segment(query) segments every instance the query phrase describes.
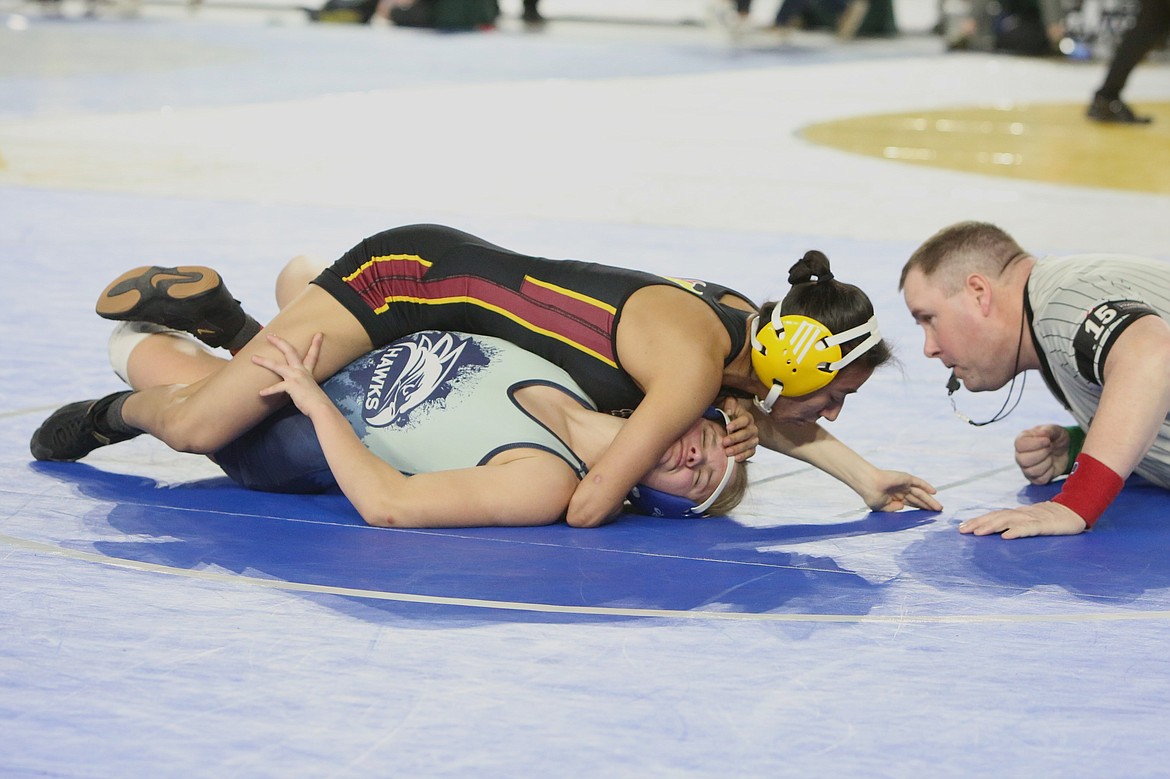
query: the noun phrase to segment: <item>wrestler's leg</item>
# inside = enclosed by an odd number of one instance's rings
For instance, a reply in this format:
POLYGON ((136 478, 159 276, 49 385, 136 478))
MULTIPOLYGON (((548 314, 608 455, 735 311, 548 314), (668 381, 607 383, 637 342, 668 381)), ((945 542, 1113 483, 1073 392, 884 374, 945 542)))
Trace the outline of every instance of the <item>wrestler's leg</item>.
MULTIPOLYGON (((116 393, 91 401, 82 401, 58 408, 33 434, 29 448, 37 460, 70 461, 80 459, 99 447, 127 440, 145 431, 178 450, 202 453, 215 451, 286 402, 278 397, 262 398, 259 391, 277 380, 250 360, 262 354, 278 361, 283 357, 260 334, 246 343, 238 356, 222 372, 185 387, 153 387, 138 393, 116 393)), ((289 304, 269 326, 268 331, 282 336, 297 349, 306 350, 316 334, 324 335, 324 344, 314 372, 320 381, 371 349, 375 338, 380 345, 419 328, 406 316, 382 317, 383 309, 369 308, 383 293, 388 301, 394 296, 395 278, 374 276, 372 288, 363 277, 353 286, 349 282, 375 258, 404 255, 430 267, 421 257, 442 256, 448 249, 467 243, 488 244, 459 231, 435 225, 417 225, 389 230, 361 241, 289 304)), ((187 299, 171 289, 177 282, 155 285, 152 278, 142 280, 143 272, 156 275, 169 269, 139 268, 104 291, 97 311, 108 318, 146 318, 143 299, 163 300, 162 324, 169 323, 174 301, 187 299)), ((200 280, 208 278, 203 268, 194 268, 200 280)), ((247 340, 237 335, 232 341, 247 340)))
POLYGON ((327 264, 319 259, 305 255, 298 255, 290 260, 278 274, 275 285, 275 296, 278 307, 282 310, 293 300, 326 268, 327 264))
POLYGON ((324 339, 315 374, 322 381, 374 346, 359 322, 344 306, 318 286, 310 284, 293 300, 219 372, 188 386, 152 387, 129 396, 122 407, 122 417, 127 425, 155 436, 176 450, 200 453, 212 452, 238 437, 286 401, 281 398, 261 398, 260 390, 277 382, 279 377, 252 363, 252 357, 260 354, 277 361, 283 357, 266 339, 267 332, 279 335, 304 353, 315 333, 323 333, 324 339))
MULTIPOLYGON (((135 390, 175 384, 192 384, 223 368, 230 360, 214 352, 190 334, 152 323, 140 322, 122 322, 115 330, 110 339, 110 359, 116 373, 135 390)), ((304 290, 328 265, 322 260, 303 255, 291 259, 276 277, 276 299, 279 307, 283 308, 304 290)))
POLYGON ((125 322, 118 325, 110 338, 109 355, 114 372, 136 390, 165 385, 194 383, 219 370, 229 361, 226 357, 220 357, 191 335, 148 323, 125 322))

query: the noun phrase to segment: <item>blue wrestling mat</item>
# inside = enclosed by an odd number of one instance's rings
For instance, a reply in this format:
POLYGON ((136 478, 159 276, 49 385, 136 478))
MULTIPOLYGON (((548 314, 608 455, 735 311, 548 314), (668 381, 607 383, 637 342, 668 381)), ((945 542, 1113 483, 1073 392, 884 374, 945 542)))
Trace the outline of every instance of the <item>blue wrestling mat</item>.
MULTIPOLYGON (((935 761, 1002 772, 1025 763, 1039 777, 1051 766, 1108 772, 1121 755, 1138 776, 1163 765, 1161 703, 1170 690, 1163 643, 1170 614, 1170 496, 1134 481, 1090 534, 1011 542, 957 534, 958 522, 993 508, 1046 499, 1055 487, 1025 487, 1006 454, 1016 427, 1054 416, 1052 405, 1033 387, 1009 427, 973 432, 950 415, 938 377, 924 372, 909 386, 897 370, 875 377, 833 429, 856 447, 931 478, 947 511, 869 514, 848 490, 794 460, 758 455, 747 500, 733 518, 666 520, 629 515, 604 528, 397 530, 366 527, 342 497, 253 494, 235 487, 206 461, 143 438, 101 450, 79 464, 31 464, 26 448, 30 432, 58 403, 111 391, 115 382, 104 362, 105 326, 95 326, 90 300, 133 244, 136 256, 172 256, 200 243, 201 225, 212 223, 247 240, 210 246, 238 297, 264 301, 268 272, 245 258, 272 256, 272 243, 340 241, 382 216, 364 211, 328 212, 329 229, 311 234, 307 210, 172 200, 154 204, 155 221, 130 220, 143 199, 6 192, 15 213, 37 215, 36 242, 10 234, 6 245, 36 271, 13 280, 4 291, 15 353, 0 392, 0 554, 4 561, 0 618, 9 628, 0 644, 0 767, 7 776, 88 776, 93 764, 127 776, 166 763, 209 774, 327 773, 348 759, 372 773, 461 776, 469 764, 439 760, 453 739, 490 776, 559 769, 585 777, 597 764, 557 734, 571 731, 614 764, 722 776, 730 764, 748 775, 773 775, 778 764, 815 776, 827 765, 822 755, 850 733, 867 733, 833 767, 861 775, 931 774, 935 761), (1090 753, 1052 757, 1049 737, 1005 741, 1039 716, 1077 734, 1111 723, 1090 753), (65 283, 55 268, 84 247, 91 259, 82 283, 65 283), (65 338, 42 326, 45 285, 54 290, 65 338), (63 241, 42 217, 89 213, 63 241), (919 410, 917 424, 891 429, 873 422, 897 417, 908 400, 919 410), (381 718, 400 723, 387 738, 381 718), (117 224, 120 241, 100 239, 117 224), (532 732, 547 746, 527 749, 532 732), (146 744, 125 734, 151 732, 146 744)), ((498 225, 515 240, 631 245, 650 264, 694 246, 733 246, 746 257, 807 240, 712 232, 560 225, 498 225)), ((828 238, 821 245, 888 258, 903 247, 828 238)), ((966 411, 983 417, 978 399, 966 398, 966 411)), ((891 316, 894 337, 914 337, 891 316)), ((881 292, 879 310, 897 303, 881 292)))
MULTIPOLYGON (((844 43, 816 34, 737 45, 699 29, 550 25, 542 32, 444 36, 394 30, 225 21, 147 5, 138 21, 65 3, 66 19, 42 19, 34 5, 0 9, 0 344, 0 777, 41 777, 822 777, 1149 777, 1165 775, 1170 674, 1170 496, 1133 479, 1090 534, 1010 542, 959 535, 957 525, 990 510, 1050 498, 1056 487, 1027 487, 1011 459, 1017 430, 1067 418, 1036 380, 1008 420, 977 430, 959 422, 896 289, 897 271, 917 243, 943 224, 968 217, 1002 221, 1038 252, 1125 250, 1167 258, 1166 198, 901 166, 894 158, 861 158, 801 141, 800 127, 841 117, 955 104, 1087 99, 1094 67, 975 54, 949 56, 927 37, 844 43), (945 511, 871 514, 851 491, 800 461, 762 452, 753 459, 746 502, 729 518, 669 521, 629 515, 604 528, 405 530, 367 528, 341 496, 270 495, 240 491, 204 459, 141 438, 104 449, 76 464, 32 464, 28 436, 56 406, 119 388, 104 358, 109 328, 92 313, 95 294, 125 269, 148 263, 214 265, 259 320, 273 315, 272 276, 295 253, 334 258, 362 237, 398 223, 444 222, 529 253, 603 261, 681 277, 713 277, 759 300, 784 294, 787 266, 810 247, 825 250, 838 277, 866 288, 899 360, 849 400, 832 433, 881 467, 911 471, 934 483, 945 511)), ((1148 62, 1134 76, 1135 97, 1166 97, 1165 65, 1148 62)), ((960 394, 960 408, 975 419, 990 418, 1003 399, 960 394)))
MULTIPOLYGON (((915 511, 830 523, 751 527, 727 518, 676 520, 626 515, 600 532, 579 531, 562 524, 538 528, 384 529, 367 527, 341 495, 298 496, 249 492, 222 477, 165 486, 149 479, 106 472, 82 463, 38 463, 30 465, 39 494, 28 496, 22 513, 49 517, 29 538, 8 537, 7 542, 87 560, 182 576, 198 576, 210 569, 232 572, 247 582, 276 589, 359 598, 390 612, 420 617, 419 604, 427 620, 659 617, 758 618, 782 621, 885 620, 883 607, 928 585, 960 593, 973 587, 987 588, 975 602, 963 602, 955 614, 916 607, 897 619, 1007 619, 1007 602, 1038 587, 1055 585, 1085 604, 1128 604, 1141 610, 1164 611, 1170 604, 1148 592, 1170 586, 1170 563, 1157 551, 1170 535, 1163 522, 1147 519, 1165 513, 1170 504, 1166 494, 1135 477, 1092 533, 1073 539, 1039 539, 1011 544, 932 531, 900 554, 901 576, 878 584, 824 556, 787 551, 809 542, 892 534, 936 524, 937 514, 915 511), (77 515, 81 523, 65 520, 61 514, 77 515)), ((1056 487, 1029 487, 1020 494, 1021 503, 1050 499, 1056 487)), ((1073 608, 1084 619, 1119 619, 1124 613, 1104 614, 1073 608)))
MULTIPOLYGON (((1026 487, 1005 454, 1017 426, 973 432, 952 417, 938 378, 925 372, 909 386, 897 370, 877 376, 833 427, 836 434, 887 463, 911 468, 935 482, 946 511, 869 514, 849 491, 797 461, 761 454, 752 465, 749 498, 733 518, 675 521, 628 515, 604 528, 397 530, 366 527, 343 497, 254 494, 235 487, 203 458, 173 453, 146 438, 103 449, 79 464, 33 464, 27 453, 28 436, 57 403, 106 393, 117 385, 104 361, 105 328, 89 313, 93 292, 122 267, 127 245, 139 256, 173 256, 200 244, 207 223, 244 239, 210 246, 237 296, 264 304, 270 272, 247 258, 273 256, 272 244, 339 244, 382 218, 381 213, 172 201, 155 202, 152 222, 126 218, 143 212, 144 199, 9 191, 0 197, 38 226, 36 242, 10 234, 7 245, 37 271, 12 280, 4 292, 17 351, 0 393, 8 410, 0 419, 0 542, 5 568, 0 620, 13 628, 0 644, 1 691, 0 767, 8 775, 89 776, 88 760, 124 775, 169 761, 219 775, 245 760, 245 774, 310 767, 318 775, 359 753, 364 770, 416 775, 461 775, 466 765, 436 761, 453 739, 492 776, 550 770, 554 762, 583 777, 596 765, 556 735, 571 729, 614 761, 654 773, 679 769, 720 776, 731 763, 747 774, 771 775, 780 763, 814 775, 824 768, 823 752, 853 731, 915 741, 914 753, 965 766, 1092 766, 1106 772, 1122 752, 1138 774, 1163 763, 1160 747, 1132 753, 1134 738, 1161 745, 1162 720, 1148 715, 1170 691, 1163 650, 1170 609, 1170 497, 1134 480, 1093 531, 1078 537, 1010 542, 959 535, 958 522, 993 508, 1049 498, 1055 487, 1026 487), (979 746, 984 738, 1044 716, 1075 733, 1098 727, 1104 711, 1114 726, 1090 754, 1054 760, 1046 745, 997 738, 993 759, 979 746), (53 270, 83 246, 90 254, 82 282, 66 284, 53 270), (45 283, 54 288, 66 339, 41 326, 45 283), (919 410, 917 425, 890 429, 872 420, 897 417, 908 400, 919 410), (89 213, 63 241, 42 219, 89 213), (372 705, 400 724, 388 740, 380 723, 362 715, 372 705), (775 741, 776 728, 805 733, 794 757, 790 739, 775 741), (522 733, 538 733, 549 747, 530 751, 522 733), (198 715, 157 731, 177 710, 198 715), (258 753, 274 720, 283 733, 258 753), (146 746, 124 733, 154 732, 146 746), (120 241, 101 239, 116 224, 120 241)), ((697 245, 753 256, 793 252, 808 239, 710 231, 513 223, 494 227, 513 241, 625 246, 653 268, 697 245)), ((915 774, 918 762, 867 736, 839 763, 867 776, 886 759, 915 774)), ((832 252, 892 258, 905 247, 825 237, 832 252)), ((1012 421, 1019 426, 1054 417, 1050 402, 1033 386, 1012 421)), ((965 409, 979 418, 990 399, 965 398, 965 409)), ((894 337, 912 339, 907 325, 890 316, 894 337)), ((898 302, 874 283, 884 311, 898 302)))

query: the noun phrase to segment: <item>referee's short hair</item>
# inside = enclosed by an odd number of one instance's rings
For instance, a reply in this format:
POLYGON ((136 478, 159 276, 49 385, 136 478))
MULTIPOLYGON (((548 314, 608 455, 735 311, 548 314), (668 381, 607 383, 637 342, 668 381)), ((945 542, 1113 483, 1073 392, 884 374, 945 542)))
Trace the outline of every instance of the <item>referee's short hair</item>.
POLYGON ((1007 232, 993 224, 974 221, 965 221, 943 228, 922 244, 911 256, 902 270, 898 288, 902 290, 908 273, 916 268, 927 278, 938 279, 947 294, 954 293, 968 273, 977 272, 996 278, 1006 267, 1027 254, 1007 232))

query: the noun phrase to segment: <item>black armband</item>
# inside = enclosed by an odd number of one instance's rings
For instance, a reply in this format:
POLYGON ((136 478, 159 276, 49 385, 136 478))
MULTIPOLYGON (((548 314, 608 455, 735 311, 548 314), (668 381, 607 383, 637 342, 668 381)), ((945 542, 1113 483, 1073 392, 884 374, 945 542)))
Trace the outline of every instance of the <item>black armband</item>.
POLYGON ((1075 333, 1073 343, 1078 373, 1086 380, 1094 384, 1102 385, 1104 368, 1110 350, 1120 335, 1130 324, 1147 315, 1156 315, 1155 311, 1145 303, 1131 299, 1099 303, 1087 314, 1075 333))

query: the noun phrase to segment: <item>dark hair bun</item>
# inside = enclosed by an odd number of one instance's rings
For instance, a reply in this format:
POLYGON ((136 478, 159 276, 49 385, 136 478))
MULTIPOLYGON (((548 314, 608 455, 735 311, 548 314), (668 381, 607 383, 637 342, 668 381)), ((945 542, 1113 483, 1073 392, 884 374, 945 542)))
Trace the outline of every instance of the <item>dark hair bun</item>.
POLYGON ((816 250, 807 251, 803 258, 793 265, 789 272, 788 281, 790 285, 805 283, 812 281, 823 282, 833 279, 829 261, 826 255, 816 250))

